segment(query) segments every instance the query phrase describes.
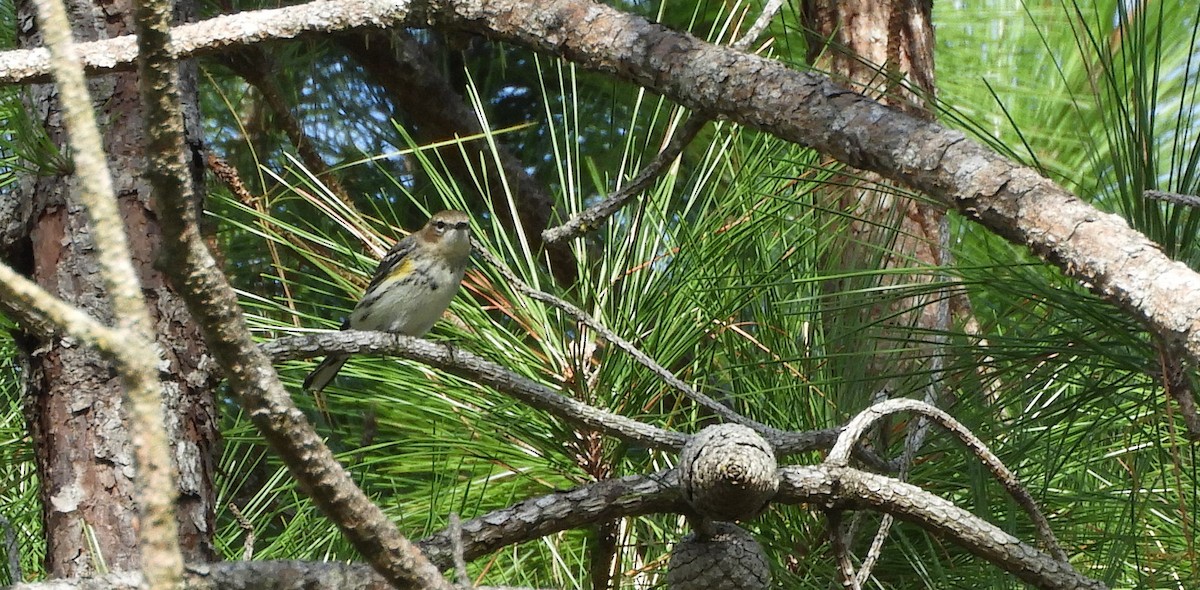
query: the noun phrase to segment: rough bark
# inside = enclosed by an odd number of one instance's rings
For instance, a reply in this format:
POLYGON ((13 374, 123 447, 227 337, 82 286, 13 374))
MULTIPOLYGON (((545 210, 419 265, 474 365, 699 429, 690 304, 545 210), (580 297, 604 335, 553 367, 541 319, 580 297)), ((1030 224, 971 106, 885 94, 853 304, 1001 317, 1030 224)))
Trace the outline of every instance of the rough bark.
MULTIPOLYGON (((949 327, 949 300, 933 290, 919 294, 882 297, 876 305, 864 306, 836 301, 847 293, 856 298, 865 289, 894 288, 937 280, 930 273, 873 275, 867 271, 880 268, 937 267, 947 260, 948 227, 944 209, 904 195, 902 190, 873 173, 855 170, 830 183, 826 191, 835 211, 850 212, 850 216, 835 215, 827 222, 837 242, 835 259, 826 261, 836 274, 851 274, 850 278, 828 281, 825 286, 831 309, 846 310, 853 317, 830 317, 827 326, 848 331, 848 338, 834 337, 833 341, 854 342, 851 346, 874 345, 877 349, 866 366, 869 378, 883 378, 900 373, 920 373, 920 363, 935 371, 940 370, 940 353, 934 341, 918 347, 896 346, 895 342, 930 340, 929 334, 943 334, 949 327), (864 342, 862 331, 865 326, 877 326, 884 331, 864 342), (902 356, 903 368, 897 369, 897 356, 902 356)), ((932 120, 935 91, 933 55, 934 35, 931 20, 931 2, 924 0, 806 0, 801 7, 810 63, 856 91, 916 117, 932 120)), ((881 382, 873 386, 860 385, 867 395, 885 385, 881 382)))
MULTIPOLYGON (((26 412, 35 445, 47 539, 46 570, 55 577, 92 574, 100 556, 112 571, 138 568, 136 490, 133 486, 133 452, 119 377, 97 352, 66 339, 41 339, 25 334, 27 403, 26 412), (89 555, 85 528, 93 532, 100 555, 89 555)), ((144 294, 151 309, 157 340, 171 366, 163 368, 167 427, 173 439, 180 495, 177 514, 181 540, 187 559, 201 561, 213 558, 213 451, 217 423, 210 389, 214 383, 198 332, 180 302, 153 266, 162 237, 139 175, 142 157, 136 77, 130 73, 93 79, 89 87, 97 109, 110 166, 144 294)), ((74 181, 67 170, 54 170, 52 174, 23 176, 13 197, 30 214, 21 230, 10 233, 4 256, 43 287, 108 323, 113 319, 94 257, 94 247, 83 210, 71 195, 74 181)), ((84 3, 70 6, 76 39, 101 39, 129 33, 131 3, 84 3)), ((28 115, 46 128, 56 145, 63 146, 63 130, 56 89, 40 85, 30 89, 28 115)), ((20 43, 29 46, 41 43, 31 3, 19 2, 20 43)))
MULTIPOLYGON (((1106 588, 1103 584, 1078 574, 1069 564, 1057 560, 944 499, 894 479, 849 468, 824 465, 780 468, 781 487, 775 502, 883 511, 914 523, 956 543, 1037 588, 1069 590, 1106 588)), ((673 470, 648 475, 619 478, 534 498, 462 523, 464 558, 472 559, 494 552, 500 548, 602 520, 654 513, 682 513, 688 510, 680 494, 673 470)), ((335 588, 374 583, 375 578, 365 566, 287 562, 239 562, 190 568, 188 588, 335 588)), ((446 531, 420 541, 419 546, 439 568, 452 564, 452 543, 446 531)), ((127 577, 114 585, 67 584, 31 584, 19 587, 23 590, 130 587, 138 581, 127 577)))

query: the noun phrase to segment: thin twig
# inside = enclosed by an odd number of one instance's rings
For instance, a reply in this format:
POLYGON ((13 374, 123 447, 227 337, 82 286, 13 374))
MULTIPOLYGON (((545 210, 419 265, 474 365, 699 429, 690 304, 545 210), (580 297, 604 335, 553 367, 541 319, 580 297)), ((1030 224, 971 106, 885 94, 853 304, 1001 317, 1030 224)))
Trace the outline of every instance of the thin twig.
MULTIPOLYGON (((261 343, 260 350, 276 361, 299 360, 339 353, 398 356, 411 359, 493 388, 535 408, 552 414, 562 419, 599 430, 634 445, 663 450, 680 451, 690 435, 660 428, 596 408, 511 371, 507 368, 447 344, 436 344, 422 339, 379 332, 345 330, 287 337, 261 343)), ((774 449, 777 456, 832 448, 842 428, 832 428, 811 431, 786 433, 786 440, 774 449)), ((892 470, 888 462, 858 444, 853 451, 854 456, 872 468, 887 472, 892 470)))
POLYGON ((987 468, 1030 517, 1041 542, 1054 557, 1064 562, 1069 562, 1069 558, 1060 546, 1048 522, 1032 497, 1012 472, 987 447, 979 438, 947 413, 922 401, 905 398, 898 398, 879 403, 861 412, 847 424, 825 461, 827 465, 846 466, 851 452, 856 443, 875 422, 890 414, 907 411, 926 416, 956 436, 987 468))
POLYGON ((253 524, 244 516, 236 504, 229 502, 227 507, 233 515, 240 528, 246 533, 243 543, 242 561, 248 561, 252 560, 254 551, 255 535, 253 524))
POLYGON ((881 516, 880 523, 867 554, 853 578, 853 586, 857 589, 866 584, 876 563, 881 555, 883 544, 888 536, 894 523, 894 517, 890 514, 884 514, 881 516))
POLYGON ((690 116, 679 131, 675 134, 664 148, 625 186, 561 224, 543 231, 542 236, 545 243, 555 243, 575 238, 594 229, 623 206, 630 199, 650 186, 696 137, 711 118, 695 114, 690 116))
POLYGON ((127 335, 123 332, 106 326, 79 309, 65 302, 0 261, 0 306, 25 328, 43 336, 52 336, 63 332, 94 347, 105 356, 115 362, 123 349, 127 335))
POLYGON ((1144 197, 1148 199, 1173 203, 1191 207, 1200 207, 1200 197, 1193 195, 1166 191, 1152 190, 1145 190, 1143 193, 1144 197))
POLYGON ((448 533, 451 541, 451 549, 458 586, 464 590, 469 590, 473 587, 468 574, 464 552, 462 524, 460 519, 457 513, 451 513, 449 517, 448 533))
POLYGON ((860 590, 860 586, 857 580, 855 569, 850 557, 848 532, 843 525, 843 510, 837 509, 830 509, 825 511, 828 523, 830 543, 837 563, 842 587, 851 590, 860 590))

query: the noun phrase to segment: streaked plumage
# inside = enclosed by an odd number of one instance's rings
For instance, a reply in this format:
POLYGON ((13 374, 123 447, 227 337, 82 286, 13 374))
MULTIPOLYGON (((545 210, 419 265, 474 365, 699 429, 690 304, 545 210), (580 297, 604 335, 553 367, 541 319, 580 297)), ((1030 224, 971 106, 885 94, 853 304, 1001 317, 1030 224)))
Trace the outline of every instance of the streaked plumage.
MULTIPOLYGON (((381 261, 363 296, 341 329, 372 330, 418 336, 426 334, 445 311, 458 289, 469 260, 471 249, 468 216, 460 211, 442 211, 432 216, 422 229, 398 241, 381 261)), ((320 391, 331 382, 347 359, 349 355, 330 355, 306 377, 304 388, 311 391, 320 391)))

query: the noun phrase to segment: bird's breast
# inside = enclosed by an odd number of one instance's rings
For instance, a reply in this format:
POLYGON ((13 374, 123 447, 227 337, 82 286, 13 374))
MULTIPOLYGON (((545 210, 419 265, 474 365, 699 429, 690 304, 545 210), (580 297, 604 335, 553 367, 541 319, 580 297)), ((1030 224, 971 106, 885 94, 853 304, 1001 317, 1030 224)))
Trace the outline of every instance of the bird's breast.
POLYGON ((355 329, 384 331, 414 336, 424 335, 442 315, 457 291, 464 271, 439 263, 422 264, 405 261, 406 272, 394 272, 368 293, 351 314, 350 327, 355 329))

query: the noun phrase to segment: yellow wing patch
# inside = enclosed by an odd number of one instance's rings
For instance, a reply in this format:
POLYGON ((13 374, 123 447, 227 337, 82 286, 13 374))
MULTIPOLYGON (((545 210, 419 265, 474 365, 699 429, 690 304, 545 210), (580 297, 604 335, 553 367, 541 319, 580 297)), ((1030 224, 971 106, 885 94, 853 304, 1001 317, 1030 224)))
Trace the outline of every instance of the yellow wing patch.
POLYGON ((414 266, 412 259, 405 259, 395 266, 380 283, 380 287, 402 280, 411 274, 414 266))

